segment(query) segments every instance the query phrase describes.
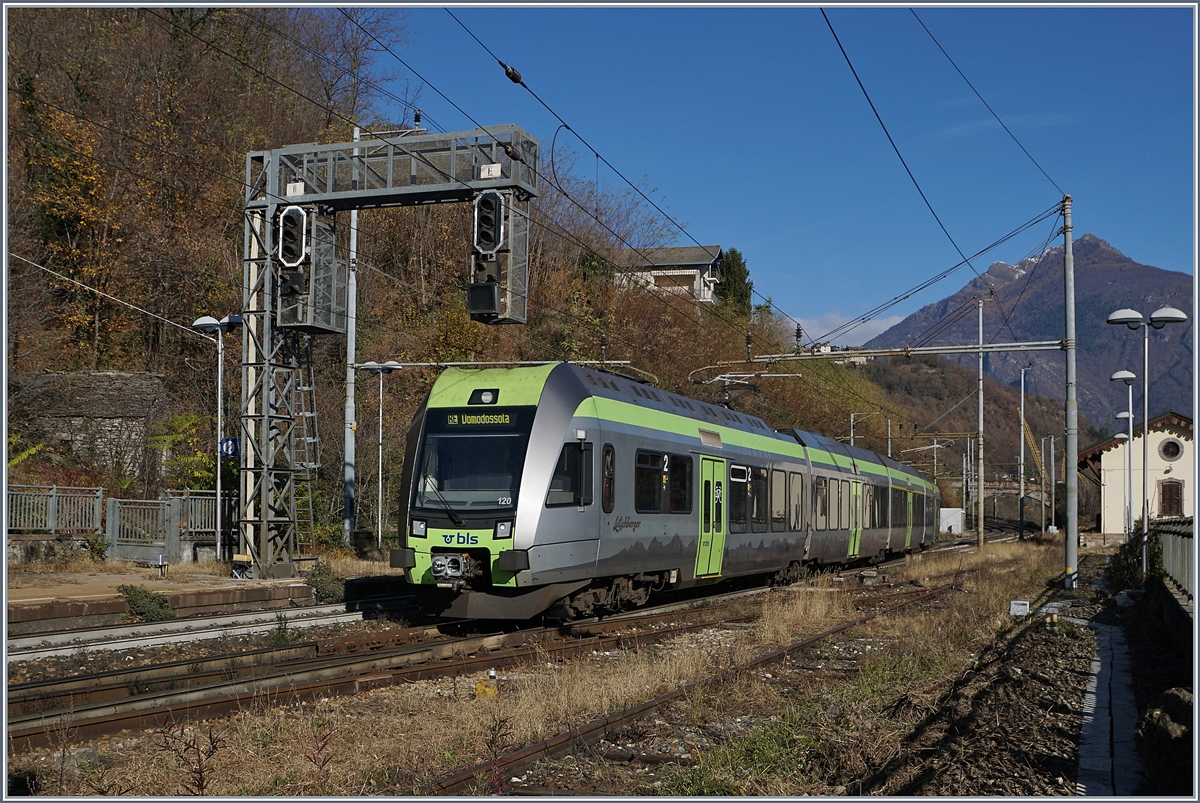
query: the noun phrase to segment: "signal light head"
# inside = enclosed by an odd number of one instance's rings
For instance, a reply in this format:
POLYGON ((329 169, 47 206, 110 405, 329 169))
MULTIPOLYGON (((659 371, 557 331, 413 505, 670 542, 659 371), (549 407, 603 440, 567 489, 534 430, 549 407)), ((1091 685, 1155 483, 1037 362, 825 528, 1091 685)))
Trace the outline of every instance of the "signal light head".
POLYGON ((481 193, 474 201, 475 211, 473 245, 476 250, 485 254, 492 254, 503 245, 504 233, 505 198, 499 191, 489 190, 481 193))
POLYGON ((279 259, 284 267, 294 268, 299 266, 305 259, 307 248, 306 236, 307 224, 307 211, 300 206, 288 206, 280 213, 279 224, 279 259))

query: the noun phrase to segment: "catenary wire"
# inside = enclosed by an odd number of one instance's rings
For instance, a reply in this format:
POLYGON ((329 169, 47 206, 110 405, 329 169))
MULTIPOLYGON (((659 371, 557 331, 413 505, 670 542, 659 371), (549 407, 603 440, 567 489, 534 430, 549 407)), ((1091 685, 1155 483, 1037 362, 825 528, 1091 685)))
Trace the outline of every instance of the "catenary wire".
POLYGON ((910 11, 946 58, 996 120, 1022 151, 1042 174, 1055 188, 1062 196, 1067 195, 1034 158, 987 102, 958 66, 953 59, 921 19, 914 8, 910 8, 910 11))

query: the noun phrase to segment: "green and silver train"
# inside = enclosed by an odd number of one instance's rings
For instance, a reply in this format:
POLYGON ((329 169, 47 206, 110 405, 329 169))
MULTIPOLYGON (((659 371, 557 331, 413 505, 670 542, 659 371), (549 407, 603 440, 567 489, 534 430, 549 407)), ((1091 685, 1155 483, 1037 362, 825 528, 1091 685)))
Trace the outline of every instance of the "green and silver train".
POLYGON ((402 483, 401 548, 392 551, 391 566, 404 568, 408 581, 427 590, 435 610, 447 617, 525 619, 541 614, 563 619, 621 610, 645 603, 652 592, 708 584, 739 576, 769 574, 796 576, 805 565, 867 563, 926 546, 935 538, 939 491, 927 476, 886 457, 802 430, 776 432, 759 418, 661 390, 592 367, 559 363, 528 367, 445 370, 437 380, 410 427, 402 483))

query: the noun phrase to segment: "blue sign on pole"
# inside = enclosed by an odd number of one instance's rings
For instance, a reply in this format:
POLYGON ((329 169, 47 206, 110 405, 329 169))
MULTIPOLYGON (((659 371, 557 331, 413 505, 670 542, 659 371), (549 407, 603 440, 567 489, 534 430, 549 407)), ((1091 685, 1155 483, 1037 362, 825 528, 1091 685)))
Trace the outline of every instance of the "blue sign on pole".
POLYGON ((222 456, 229 457, 235 457, 239 455, 238 446, 239 442, 237 437, 231 438, 223 438, 221 441, 220 452, 222 456))

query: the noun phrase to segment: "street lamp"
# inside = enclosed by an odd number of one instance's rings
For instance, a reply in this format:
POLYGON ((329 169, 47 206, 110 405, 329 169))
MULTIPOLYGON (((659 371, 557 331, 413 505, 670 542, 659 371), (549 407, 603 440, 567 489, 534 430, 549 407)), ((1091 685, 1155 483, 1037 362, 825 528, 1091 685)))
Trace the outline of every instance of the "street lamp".
POLYGON ((217 385, 217 443, 215 517, 215 526, 217 546, 217 559, 222 560, 223 527, 222 516, 222 484, 221 475, 223 451, 223 373, 224 353, 223 338, 224 334, 243 324, 242 316, 230 313, 219 321, 211 316, 203 316, 195 320, 192 325, 195 330, 213 335, 217 346, 218 362, 217 385))
POLYGON ((1114 434, 1114 440, 1126 442, 1126 446, 1124 458, 1124 466, 1127 482, 1123 490, 1125 506, 1124 510, 1127 516, 1126 527, 1126 541, 1131 537, 1132 526, 1131 522, 1132 512, 1131 454, 1132 442, 1128 434, 1124 432, 1114 434))
POLYGON ((1132 386, 1137 377, 1132 372, 1125 370, 1115 372, 1110 378, 1111 381, 1121 381, 1127 385, 1128 397, 1128 410, 1117 415, 1118 419, 1124 418, 1128 419, 1128 432, 1127 436, 1128 446, 1126 450, 1126 490, 1128 502, 1127 510, 1126 536, 1129 541, 1133 536, 1133 517, 1132 508, 1133 500, 1132 481, 1133 412, 1133 405, 1132 386))
POLYGON ((382 437, 383 417, 383 376, 403 367, 396 361, 391 361, 381 364, 371 361, 359 365, 358 367, 368 373, 379 374, 379 401, 377 449, 378 453, 377 525, 377 547, 382 550, 382 514, 383 500, 382 449, 383 441, 382 437))
POLYGON ((1143 505, 1142 528, 1142 571, 1144 577, 1147 572, 1147 557, 1149 506, 1148 479, 1149 436, 1148 425, 1148 354, 1149 328, 1162 329, 1167 323, 1183 323, 1187 321, 1186 313, 1174 308, 1164 306, 1152 314, 1147 322, 1139 312, 1128 308, 1117 310, 1108 316, 1107 323, 1115 325, 1124 324, 1132 330, 1143 329, 1143 505))

